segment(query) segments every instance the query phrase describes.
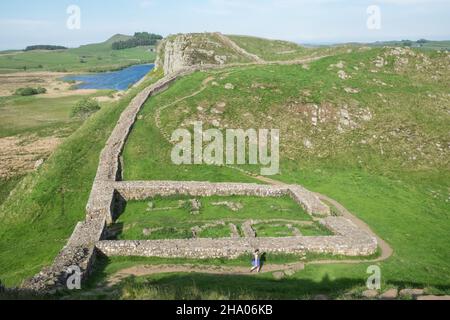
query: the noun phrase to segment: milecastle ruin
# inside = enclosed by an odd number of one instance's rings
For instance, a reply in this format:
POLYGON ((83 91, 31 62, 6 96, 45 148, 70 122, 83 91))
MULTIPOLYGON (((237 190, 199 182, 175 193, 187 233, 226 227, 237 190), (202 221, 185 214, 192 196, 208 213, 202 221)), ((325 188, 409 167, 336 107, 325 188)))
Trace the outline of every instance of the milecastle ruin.
POLYGON ((378 248, 378 243, 375 236, 361 229, 346 218, 332 215, 330 207, 325 204, 313 193, 297 185, 279 186, 252 184, 195 182, 159 181, 122 181, 121 156, 126 141, 141 108, 150 97, 167 89, 169 85, 179 78, 194 72, 214 68, 220 68, 220 66, 205 65, 185 68, 170 74, 145 89, 136 96, 122 114, 101 154, 97 173, 88 203, 86 220, 78 224, 67 244, 56 258, 51 266, 43 269, 39 274, 24 283, 23 287, 27 289, 46 292, 66 287, 69 267, 76 266, 80 267, 82 280, 88 276, 97 255, 117 256, 167 257, 204 259, 205 258, 235 258, 250 252, 257 248, 267 253, 278 253, 301 254, 308 252, 347 256, 369 256, 375 254, 378 248), (279 238, 234 237, 215 239, 165 240, 133 241, 106 241, 106 226, 113 224, 119 214, 118 209, 124 201, 147 200, 157 196, 165 197, 173 195, 185 195, 195 197, 220 196, 252 196, 268 198, 272 197, 289 196, 320 224, 330 230, 334 235, 313 237, 298 236, 279 238))

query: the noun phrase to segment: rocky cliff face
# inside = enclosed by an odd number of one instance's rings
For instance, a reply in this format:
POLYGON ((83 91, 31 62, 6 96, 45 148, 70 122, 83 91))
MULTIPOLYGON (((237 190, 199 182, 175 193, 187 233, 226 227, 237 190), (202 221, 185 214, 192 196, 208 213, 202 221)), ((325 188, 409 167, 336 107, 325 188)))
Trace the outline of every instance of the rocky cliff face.
POLYGON ((181 34, 169 37, 160 43, 158 50, 158 57, 156 62, 157 68, 163 68, 165 75, 173 73, 190 66, 197 65, 210 64, 221 65, 229 63, 244 62, 252 62, 251 56, 244 54, 241 49, 236 46, 231 45, 225 36, 215 33, 205 33, 203 34, 181 34))

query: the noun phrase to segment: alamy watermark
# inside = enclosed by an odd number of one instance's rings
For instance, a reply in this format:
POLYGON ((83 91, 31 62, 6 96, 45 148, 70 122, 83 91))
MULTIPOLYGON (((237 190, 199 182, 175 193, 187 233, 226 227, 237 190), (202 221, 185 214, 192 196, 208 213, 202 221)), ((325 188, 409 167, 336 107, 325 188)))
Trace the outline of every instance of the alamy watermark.
POLYGON ((380 6, 376 5, 372 5, 367 8, 367 13, 369 16, 367 20, 367 28, 370 30, 380 30, 381 28, 382 19, 381 14, 381 10, 380 6))
POLYGON ((367 274, 371 274, 367 281, 366 285, 369 290, 381 290, 381 276, 382 276, 380 267, 375 265, 371 265, 373 266, 369 266, 367 270, 367 274))
POLYGON ((66 285, 69 290, 81 290, 81 281, 82 273, 80 267, 76 266, 70 266, 67 270, 67 274, 71 276, 67 277, 66 285))
POLYGON ((80 30, 81 28, 81 9, 79 6, 75 5, 72 5, 68 6, 66 11, 69 16, 66 22, 66 25, 69 30, 80 30))
POLYGON ((199 165, 203 164, 220 166, 227 165, 254 165, 267 166, 260 170, 261 175, 268 176, 279 174, 280 154, 280 130, 276 129, 262 129, 258 130, 252 129, 245 130, 241 129, 226 129, 224 134, 220 129, 213 129, 203 130, 203 122, 195 122, 194 125, 193 135, 188 129, 179 129, 173 132, 172 137, 172 142, 177 143, 172 151, 171 156, 172 162, 177 165, 199 165))

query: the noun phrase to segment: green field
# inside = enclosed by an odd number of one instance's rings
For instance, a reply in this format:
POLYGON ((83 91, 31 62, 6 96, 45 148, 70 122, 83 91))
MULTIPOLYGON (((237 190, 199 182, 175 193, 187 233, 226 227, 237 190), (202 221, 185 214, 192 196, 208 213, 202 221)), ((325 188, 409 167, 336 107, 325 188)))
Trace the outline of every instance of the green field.
POLYGON ((139 47, 121 50, 112 50, 111 45, 115 42, 127 38, 127 36, 117 35, 102 43, 87 45, 72 49, 51 51, 36 51, 0 53, 0 72, 4 73, 8 72, 27 71, 85 72, 97 72, 117 70, 131 65, 149 63, 154 62, 156 56, 154 52, 149 51, 152 47, 139 47))
MULTIPOLYGON (((10 96, 12 97, 0 97, 0 111, 1 115, 0 122, 0 138, 5 137, 14 136, 20 134, 37 134, 42 136, 57 135, 68 136, 80 126, 81 121, 75 118, 70 118, 70 112, 77 102, 84 97, 74 93, 73 95, 57 98, 49 98, 36 96, 26 97, 10 96)), ((110 91, 100 91, 94 94, 88 95, 86 97, 106 96, 110 91)))

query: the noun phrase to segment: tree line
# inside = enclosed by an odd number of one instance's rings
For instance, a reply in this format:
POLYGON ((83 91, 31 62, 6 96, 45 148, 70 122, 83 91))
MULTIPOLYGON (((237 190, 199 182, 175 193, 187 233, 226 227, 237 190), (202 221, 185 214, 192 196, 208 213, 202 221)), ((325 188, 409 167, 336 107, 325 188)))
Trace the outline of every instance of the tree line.
POLYGON ((47 45, 32 45, 34 46, 30 46, 26 47, 25 51, 42 50, 62 50, 69 49, 63 46, 47 45))
POLYGON ((164 38, 160 35, 144 32, 136 32, 133 37, 127 40, 124 40, 116 42, 112 44, 112 49, 115 50, 119 50, 141 46, 145 46, 156 45, 158 41, 163 39, 164 38))

